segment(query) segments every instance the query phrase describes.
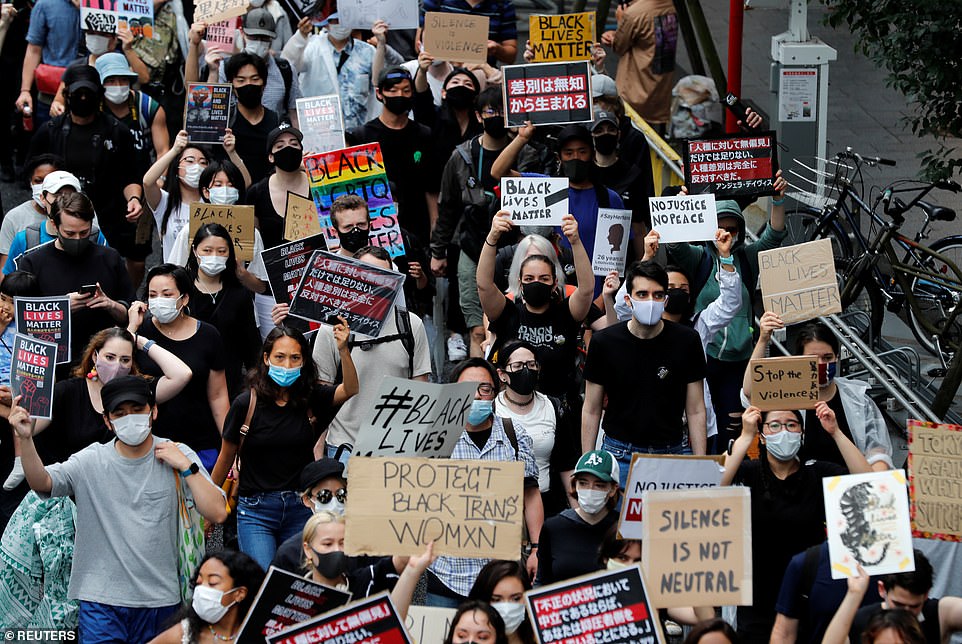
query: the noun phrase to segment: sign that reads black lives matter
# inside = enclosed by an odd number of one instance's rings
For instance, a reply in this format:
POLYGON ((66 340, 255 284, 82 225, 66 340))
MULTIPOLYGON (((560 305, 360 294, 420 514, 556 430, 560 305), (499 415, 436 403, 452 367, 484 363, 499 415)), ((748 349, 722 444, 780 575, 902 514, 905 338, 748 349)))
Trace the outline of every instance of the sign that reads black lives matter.
POLYGON ((42 341, 56 343, 58 348, 56 360, 58 364, 71 362, 71 322, 70 301, 68 297, 54 297, 26 298, 16 297, 15 304, 16 328, 18 332, 42 341))
POLYGON ((685 181, 690 194, 714 193, 717 199, 725 199, 745 195, 761 196, 775 194, 773 184, 778 167, 776 152, 777 143, 775 133, 771 131, 737 135, 714 139, 687 140, 684 150, 685 181))
POLYGON ((507 66, 502 68, 503 76, 504 112, 508 127, 522 126, 527 120, 536 125, 588 122, 593 120, 589 64, 585 61, 577 62, 547 63, 507 66))

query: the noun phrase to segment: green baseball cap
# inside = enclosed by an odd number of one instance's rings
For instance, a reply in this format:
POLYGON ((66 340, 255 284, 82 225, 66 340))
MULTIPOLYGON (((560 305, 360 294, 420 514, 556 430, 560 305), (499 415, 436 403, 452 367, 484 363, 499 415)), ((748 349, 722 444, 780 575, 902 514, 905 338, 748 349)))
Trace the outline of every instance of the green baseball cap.
POLYGON ((604 450, 594 450, 588 452, 581 456, 577 463, 574 474, 586 473, 591 474, 606 482, 613 482, 618 483, 620 476, 620 468, 616 459, 608 452, 604 450))

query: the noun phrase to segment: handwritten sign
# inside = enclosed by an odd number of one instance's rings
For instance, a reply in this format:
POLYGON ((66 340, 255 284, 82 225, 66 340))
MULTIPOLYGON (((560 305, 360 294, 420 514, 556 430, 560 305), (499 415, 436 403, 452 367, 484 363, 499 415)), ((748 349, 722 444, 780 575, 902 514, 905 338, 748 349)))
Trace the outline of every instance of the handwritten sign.
POLYGON ((55 363, 57 352, 57 344, 45 342, 18 333, 14 337, 10 381, 12 396, 22 396, 20 403, 34 419, 51 419, 52 415, 55 363))
POLYGON ((296 240, 322 233, 321 228, 314 201, 288 191, 285 214, 285 226, 284 239, 289 240, 296 240))
POLYGON ((643 526, 642 566, 650 583, 649 591, 652 604, 659 608, 693 606, 752 605, 752 576, 750 491, 743 486, 679 491, 646 491, 643 498, 648 517, 643 526))
POLYGON ((414 642, 425 644, 436 642, 443 642, 447 636, 456 613, 456 609, 413 605, 408 608, 408 613, 405 623, 407 631, 414 642))
POLYGON ((235 49, 236 43, 235 41, 237 32, 241 24, 241 20, 238 16, 230 19, 206 25, 205 36, 206 50, 208 53, 217 51, 222 52, 227 56, 232 55, 235 49))
POLYGON ((210 24, 244 15, 248 11, 249 5, 249 0, 197 0, 194 5, 194 21, 210 24))
POLYGON ((381 381, 376 401, 369 409, 365 422, 361 425, 353 453, 357 456, 392 456, 449 458, 465 427, 466 417, 474 400, 477 386, 473 383, 431 384, 386 375, 381 381))
POLYGON ((16 297, 15 302, 15 310, 16 328, 18 332, 42 341, 54 343, 58 346, 56 360, 57 364, 67 363, 71 362, 71 315, 69 297, 52 297, 30 298, 16 297))
POLYGON ((822 478, 832 579, 842 579, 858 575, 857 564, 861 565, 870 576, 913 571, 915 567, 905 475, 901 469, 822 478))
POLYGON ((940 424, 916 420, 908 420, 909 440, 908 466, 909 474, 913 536, 948 541, 962 541, 962 464, 962 425, 940 424))
POLYGON ((275 635, 267 636, 266 641, 270 644, 304 644, 308 642, 353 643, 412 644, 410 639, 388 593, 383 592, 289 628, 275 635))
POLYGON ((713 193, 718 199, 746 195, 774 195, 773 183, 777 169, 776 137, 774 132, 759 132, 748 135, 738 135, 712 139, 690 140, 684 146, 685 181, 690 194, 713 193))
POLYGON ((831 240, 824 239, 791 246, 764 251, 758 254, 760 284, 764 309, 778 314, 786 325, 804 321, 842 311, 831 240))
POLYGON ((659 231, 661 243, 666 243, 713 240, 718 228, 716 207, 714 195, 680 195, 669 197, 648 197, 652 225, 652 229, 659 231))
POLYGON ((254 234, 254 206, 238 205, 218 205, 201 202, 190 203, 189 226, 189 239, 193 239, 198 229, 207 224, 217 223, 223 226, 229 233, 233 242, 237 262, 253 260, 254 234))
POLYGON ((623 275, 626 260, 631 224, 632 210, 605 208, 599 208, 598 211, 595 240, 592 262, 592 267, 595 275, 605 276, 613 270, 623 275))
POLYGON ((592 101, 589 79, 591 75, 588 62, 568 62, 564 63, 540 63, 502 67, 503 79, 504 113, 508 127, 520 127, 527 121, 537 125, 585 122, 593 120, 592 101))
POLYGON ((134 37, 141 37, 149 39, 155 37, 154 26, 154 8, 152 0, 117 0, 118 16, 118 26, 128 28, 134 37))
POLYGON ((510 211, 512 221, 525 225, 561 225, 563 217, 569 212, 568 199, 568 178, 532 177, 502 177, 501 182, 501 191, 502 209, 510 211))
POLYGON ((529 591, 524 595, 536 639, 540 644, 587 642, 604 642, 610 644, 663 644, 665 640, 658 615, 649 600, 648 590, 640 569, 635 565, 618 571, 594 573, 529 591))
POLYGON ((345 148, 343 117, 339 94, 301 98, 296 100, 296 108, 298 116, 298 121, 304 134, 303 147, 307 155, 339 150, 345 148))
POLYGON ((338 16, 341 24, 358 29, 370 29, 375 21, 383 20, 389 24, 392 30, 407 29, 417 29, 419 25, 419 5, 417 0, 338 0, 337 5, 338 16))
POLYGON ((80 0, 80 12, 81 30, 102 34, 116 34, 118 20, 117 5, 116 0, 80 0))
POLYGON ((277 633, 291 626, 307 621, 348 603, 352 597, 351 593, 322 585, 304 577, 271 566, 268 571, 241 626, 237 639, 238 644, 262 644, 266 637, 277 633))
POLYGON ((530 45, 534 53, 533 63, 543 62, 587 60, 591 58, 596 32, 594 11, 580 13, 553 15, 530 15, 529 20, 530 45))
POLYGON ((422 38, 424 50, 438 60, 478 63, 487 63, 487 47, 490 19, 486 16, 470 14, 439 12, 425 12, 424 27, 422 38))
POLYGON ((762 411, 783 410, 814 409, 819 397, 819 379, 817 358, 810 356, 783 356, 770 358, 752 359, 749 365, 751 376, 751 403, 762 411))
POLYGON ((722 472, 718 459, 714 457, 693 456, 657 455, 637 453, 633 454, 619 520, 618 532, 622 539, 643 539, 643 495, 647 490, 684 490, 720 486, 722 472))
POLYGON ((352 495, 346 516, 345 551, 349 554, 394 555, 413 555, 422 551, 429 541, 434 540, 434 553, 452 556, 515 559, 520 548, 523 513, 523 464, 519 462, 352 456, 348 470, 348 485, 352 495))
POLYGON ((228 84, 194 83, 188 83, 185 99, 186 104, 184 118, 184 128, 187 132, 189 143, 222 143, 230 121, 230 107, 232 91, 232 86, 228 84))

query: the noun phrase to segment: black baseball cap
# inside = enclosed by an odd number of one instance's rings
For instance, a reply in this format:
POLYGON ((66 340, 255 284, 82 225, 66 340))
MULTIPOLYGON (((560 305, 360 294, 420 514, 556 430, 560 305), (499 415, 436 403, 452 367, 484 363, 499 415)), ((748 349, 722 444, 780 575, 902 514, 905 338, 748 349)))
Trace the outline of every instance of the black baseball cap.
POLYGON ((556 144, 559 151, 568 141, 575 140, 579 140, 585 142, 593 148, 593 139, 589 131, 584 125, 578 124, 569 124, 562 128, 558 133, 556 139, 556 144))
POLYGON ((380 75, 378 81, 377 88, 383 90, 392 87, 402 81, 407 80, 411 82, 413 87, 413 78, 408 70, 400 66, 386 68, 380 75))
POLYGON ((344 479, 344 464, 332 458, 324 457, 305 466, 302 470, 299 479, 299 489, 305 492, 324 479, 334 476, 344 479))
POLYGON ((104 385, 101 391, 101 397, 105 413, 110 413, 114 411, 123 403, 130 402, 141 405, 145 404, 153 406, 154 402, 154 392, 150 382, 142 377, 129 375, 112 379, 104 385))
POLYGON ((72 65, 67 67, 62 78, 64 85, 68 92, 72 92, 82 89, 88 89, 96 93, 102 92, 102 86, 99 74, 93 66, 87 65, 72 65))
POLYGON ((287 123, 282 123, 270 132, 267 137, 266 151, 269 155, 272 151, 273 146, 280 135, 287 133, 293 135, 301 144, 303 141, 303 133, 298 129, 287 123))

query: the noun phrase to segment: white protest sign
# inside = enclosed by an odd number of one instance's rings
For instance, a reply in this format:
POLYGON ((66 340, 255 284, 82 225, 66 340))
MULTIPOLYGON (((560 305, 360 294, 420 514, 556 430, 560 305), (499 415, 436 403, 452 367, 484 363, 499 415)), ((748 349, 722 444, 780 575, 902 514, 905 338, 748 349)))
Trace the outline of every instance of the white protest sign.
POLYGON ((620 514, 618 532, 622 539, 641 539, 643 535, 643 506, 642 499, 645 492, 651 490, 683 490, 720 486, 722 470, 717 459, 712 457, 693 456, 656 455, 635 453, 632 458, 631 466, 620 514))
POLYGON ((510 212, 512 221, 522 225, 546 225, 561 226, 563 217, 569 213, 568 204, 568 178, 532 177, 522 177, 518 178, 502 177, 501 182, 501 208, 510 212))
POLYGON ((714 240, 718 225, 714 194, 701 194, 699 195, 679 195, 671 197, 650 197, 649 200, 652 228, 660 233, 660 242, 665 243, 714 240))
POLYGON ((392 456, 449 458, 464 429, 467 415, 474 400, 477 387, 476 383, 432 384, 385 375, 381 382, 376 400, 369 409, 366 420, 361 426, 352 454, 359 456, 392 456))
POLYGON ((383 20, 389 24, 392 31, 402 29, 419 29, 419 5, 417 0, 338 0, 337 8, 340 24, 360 29, 370 29, 376 20, 383 20))
POLYGON ((412 640, 420 644, 427 644, 444 641, 450 629, 456 610, 452 608, 431 607, 415 605, 411 605, 408 610, 408 614, 404 624, 412 640))
POLYGON ((595 275, 605 276, 612 271, 616 271, 620 274, 624 273, 631 223, 632 211, 628 210, 608 208, 599 208, 596 227, 596 233, 592 259, 592 267, 595 275))

